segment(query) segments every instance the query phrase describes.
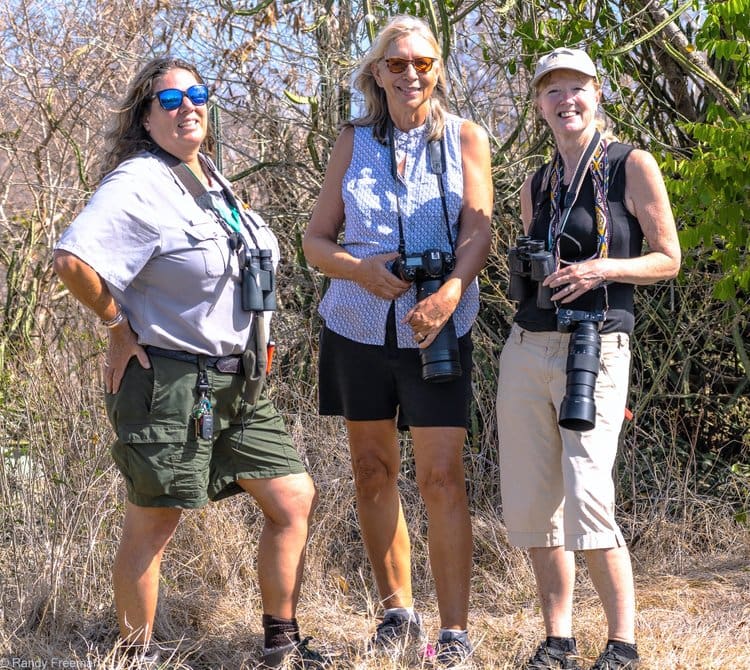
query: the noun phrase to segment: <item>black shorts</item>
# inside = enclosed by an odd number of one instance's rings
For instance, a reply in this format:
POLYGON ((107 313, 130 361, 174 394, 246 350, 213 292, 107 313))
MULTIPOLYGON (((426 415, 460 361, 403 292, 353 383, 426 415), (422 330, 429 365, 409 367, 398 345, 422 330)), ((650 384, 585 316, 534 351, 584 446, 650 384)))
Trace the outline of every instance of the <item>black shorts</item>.
POLYGON ((400 349, 395 345, 395 327, 389 327, 385 345, 380 346, 357 343, 323 326, 320 337, 319 376, 319 410, 321 415, 340 415, 351 421, 366 421, 398 418, 398 427, 403 430, 413 427, 468 427, 469 410, 471 398, 472 344, 470 332, 459 338, 459 353, 462 370, 462 376, 453 381, 438 383, 424 381, 421 376, 421 362, 418 348, 400 349))

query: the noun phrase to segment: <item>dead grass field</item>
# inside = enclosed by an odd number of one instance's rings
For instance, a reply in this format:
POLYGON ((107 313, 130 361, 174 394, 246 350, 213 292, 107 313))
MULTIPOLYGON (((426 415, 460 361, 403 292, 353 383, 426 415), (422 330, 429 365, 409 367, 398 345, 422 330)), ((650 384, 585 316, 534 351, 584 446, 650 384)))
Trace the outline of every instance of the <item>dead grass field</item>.
MULTIPOLYGON (((185 516, 165 562, 156 635, 177 650, 169 668, 244 670, 254 668, 261 641, 260 614, 254 576, 254 537, 258 528, 253 505, 239 498, 185 516)), ((58 570, 60 577, 55 590, 50 587, 50 563, 57 549, 49 544, 24 548, 22 565, 8 566, 9 546, 2 548, 4 610, 0 619, 0 667, 55 667, 38 663, 57 661, 60 667, 119 668, 108 654, 116 633, 109 584, 109 566, 116 545, 117 511, 101 509, 99 530, 107 533, 85 547, 69 543, 58 570)), ((652 550, 634 553, 638 601, 638 639, 645 670, 750 669, 750 546, 746 532, 737 536, 733 555, 683 554, 679 563, 670 564, 668 554, 656 555, 652 550)), ((368 669, 413 667, 366 656, 364 644, 377 622, 378 606, 350 507, 332 486, 322 492, 321 512, 313 529, 306 578, 299 615, 304 632, 338 656, 334 668, 368 669)), ((475 570, 470 621, 477 668, 496 669, 514 668, 535 647, 543 629, 525 554, 506 545, 501 520, 487 513, 475 514, 475 570)), ((577 589, 575 623, 580 652, 589 666, 604 641, 605 625, 598 600, 582 568, 577 589)), ((423 542, 415 539, 415 598, 433 638, 439 623, 423 542)), ((119 494, 119 486, 108 487, 114 496, 119 494)))
MULTIPOLYGON (((17 378, 18 397, 6 396, 0 422, 3 452, 0 461, 0 668, 118 668, 109 651, 117 634, 109 575, 122 520, 123 486, 108 455, 109 429, 98 392, 98 356, 80 356, 76 368, 66 369, 47 359, 34 359, 17 378)), ((733 506, 718 499, 699 499, 689 492, 665 505, 658 501, 622 512, 625 533, 632 538, 638 602, 638 640, 645 670, 750 670, 750 531, 733 520, 733 506)), ((255 546, 260 527, 258 511, 247 496, 240 496, 184 515, 164 563, 155 635, 176 650, 168 668, 202 670, 248 670, 254 667, 261 643, 259 600, 255 577, 255 546)), ((342 426, 335 420, 322 420, 314 414, 312 389, 299 380, 293 395, 284 386, 275 390, 290 430, 318 486, 320 502, 311 532, 299 618, 303 632, 338 656, 334 667, 362 670, 402 667, 366 655, 365 642, 375 628, 379 608, 358 530, 350 466, 342 426)), ((490 444, 486 454, 466 453, 473 495, 474 563, 470 623, 477 669, 512 669, 534 649, 543 633, 531 572, 525 554, 507 545, 489 462, 490 444)), ((438 617, 424 539, 426 520, 415 486, 407 448, 400 486, 413 542, 414 595, 432 639, 437 635, 438 617)), ((581 653, 589 665, 605 641, 605 627, 599 603, 582 567, 576 596, 575 631, 581 653)))

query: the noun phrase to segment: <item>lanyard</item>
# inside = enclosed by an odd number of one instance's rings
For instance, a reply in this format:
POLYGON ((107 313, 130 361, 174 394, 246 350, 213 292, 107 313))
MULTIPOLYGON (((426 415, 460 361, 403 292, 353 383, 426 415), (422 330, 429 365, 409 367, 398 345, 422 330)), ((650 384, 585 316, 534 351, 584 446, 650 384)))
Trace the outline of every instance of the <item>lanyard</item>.
POLYGON ((215 178, 221 185, 224 198, 228 204, 224 209, 223 213, 217 206, 204 185, 186 164, 161 149, 157 154, 162 157, 183 185, 201 207, 203 203, 215 213, 219 222, 228 234, 230 246, 240 256, 245 245, 244 233, 249 234, 254 248, 261 248, 250 224, 241 225, 245 219, 240 212, 238 202, 231 189, 227 188, 215 172, 211 170, 215 178))
MULTIPOLYGON (((224 201, 218 201, 211 198, 209 206, 216 215, 221 218, 224 223, 229 226, 234 233, 241 233, 241 220, 239 211, 236 205, 236 201, 227 206, 226 201, 225 189, 221 188, 224 195, 224 201)), ((186 163, 184 165, 190 173, 195 181, 202 187, 204 192, 208 192, 198 178, 186 163)))
MULTIPOLYGON (((455 256, 455 250, 451 232, 444 186, 442 176, 447 171, 444 158, 445 152, 442 138, 441 140, 433 140, 428 143, 428 152, 430 169, 437 178, 447 235, 451 253, 455 256)), ((388 133, 391 163, 391 170, 394 181, 398 187, 399 180, 398 167, 395 152, 394 126, 392 121, 389 117, 388 124, 388 133)), ((396 191, 396 200, 399 236, 399 253, 403 255, 406 253, 405 246, 405 240, 399 196, 396 191)))
MULTIPOLYGON (((594 153, 600 142, 601 137, 599 131, 597 130, 579 160, 573 177, 566 193, 563 204, 564 209, 558 216, 557 225, 552 221, 548 233, 548 248, 556 255, 556 259, 559 261, 558 243, 564 232, 565 227, 582 185, 583 178, 591 163, 594 153)), ((557 175, 558 181, 561 175, 557 175)))

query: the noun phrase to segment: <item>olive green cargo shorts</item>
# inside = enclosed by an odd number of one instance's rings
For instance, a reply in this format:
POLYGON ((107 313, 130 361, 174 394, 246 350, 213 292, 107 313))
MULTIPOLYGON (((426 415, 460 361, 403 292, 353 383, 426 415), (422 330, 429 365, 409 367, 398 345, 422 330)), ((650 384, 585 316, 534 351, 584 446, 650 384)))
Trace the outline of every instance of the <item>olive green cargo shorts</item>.
POLYGON ((144 369, 134 356, 130 361, 117 394, 105 394, 107 411, 117 437, 111 449, 113 457, 127 484, 128 498, 135 505, 146 507, 198 508, 213 500, 224 498, 242 491, 237 479, 266 479, 305 472, 305 468, 293 446, 282 419, 271 402, 263 395, 255 406, 242 403, 243 375, 223 373, 206 367, 210 389, 207 395, 212 407, 214 427, 212 439, 201 439, 191 414, 199 397, 197 389, 198 365, 152 355, 150 369, 144 369))

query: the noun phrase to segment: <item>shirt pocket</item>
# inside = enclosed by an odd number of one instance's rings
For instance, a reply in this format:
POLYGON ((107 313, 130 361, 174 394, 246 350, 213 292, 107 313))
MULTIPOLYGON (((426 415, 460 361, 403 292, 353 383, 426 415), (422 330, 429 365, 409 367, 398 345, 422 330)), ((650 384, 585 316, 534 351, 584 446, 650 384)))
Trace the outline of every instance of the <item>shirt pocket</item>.
POLYGON ((230 252, 227 235, 213 222, 193 222, 191 226, 185 229, 190 243, 193 248, 201 253, 206 274, 211 277, 218 277, 224 275, 229 267, 229 256, 230 252))

